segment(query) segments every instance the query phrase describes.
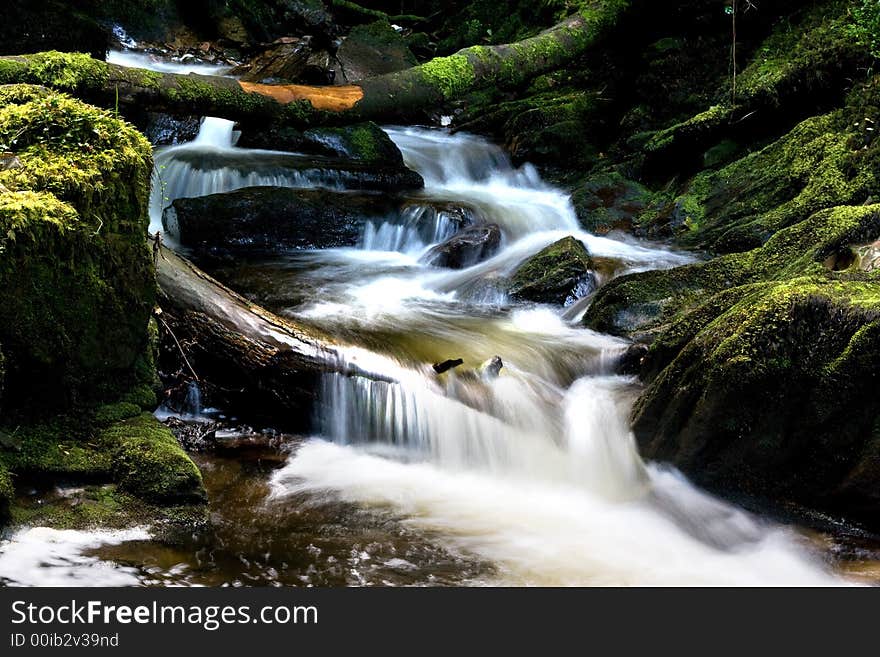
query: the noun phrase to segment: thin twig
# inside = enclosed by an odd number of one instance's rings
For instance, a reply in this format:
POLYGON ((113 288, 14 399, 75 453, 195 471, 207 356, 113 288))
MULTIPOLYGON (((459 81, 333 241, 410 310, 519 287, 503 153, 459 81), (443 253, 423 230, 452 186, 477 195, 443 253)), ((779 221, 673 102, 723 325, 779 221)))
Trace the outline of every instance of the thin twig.
POLYGON ((172 337, 177 346, 186 365, 194 378, 195 381, 199 381, 200 379, 191 365, 181 345, 173 331, 160 315, 155 315, 172 337))

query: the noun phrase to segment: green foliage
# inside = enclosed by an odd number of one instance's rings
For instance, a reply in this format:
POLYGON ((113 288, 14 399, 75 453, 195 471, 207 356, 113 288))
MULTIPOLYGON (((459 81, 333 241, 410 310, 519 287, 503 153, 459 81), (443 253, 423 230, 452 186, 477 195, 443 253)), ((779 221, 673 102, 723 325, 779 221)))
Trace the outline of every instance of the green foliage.
POLYGON ((880 58, 880 3, 875 0, 860 0, 852 10, 853 24, 851 33, 868 44, 874 57, 880 58))

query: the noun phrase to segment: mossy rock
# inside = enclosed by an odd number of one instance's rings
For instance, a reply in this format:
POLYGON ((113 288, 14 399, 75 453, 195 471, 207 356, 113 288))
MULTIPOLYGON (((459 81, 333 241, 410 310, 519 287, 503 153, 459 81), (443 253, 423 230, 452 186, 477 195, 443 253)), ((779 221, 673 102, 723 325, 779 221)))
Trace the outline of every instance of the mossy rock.
POLYGON ((566 237, 546 247, 520 265, 514 273, 508 285, 508 294, 514 299, 530 301, 539 303, 566 304, 592 291, 596 283, 592 270, 592 262, 589 254, 583 243, 573 237, 566 237))
POLYGON ((657 376, 637 402, 633 424, 642 453, 648 458, 671 462, 702 484, 716 489, 848 513, 877 527, 880 438, 874 430, 880 407, 875 388, 880 372, 880 282, 875 278, 808 276, 748 288, 715 318, 699 328, 672 362, 657 376))
POLYGON ((592 174, 575 184, 572 190, 572 202, 581 225, 585 230, 598 234, 605 234, 615 229, 631 230, 633 222, 647 207, 652 197, 651 192, 638 183, 627 179, 615 172, 592 174))
POLYGON ((7 359, 7 390, 14 391, 14 402, 22 408, 37 399, 42 411, 112 399, 139 382, 139 366, 148 347, 148 325, 156 294, 152 258, 145 240, 152 157, 150 146, 138 132, 107 112, 39 88, 17 85, 0 88, 0 145, 14 153, 20 166, 0 172, 0 183, 7 191, 0 194, 0 333, 7 359))
POLYGON ((341 68, 342 77, 347 84, 368 78, 407 69, 417 65, 417 60, 408 47, 405 39, 384 19, 368 24, 354 27, 338 49, 336 56, 341 68))
POLYGON ((671 200, 660 200, 645 212, 638 221, 641 230, 652 235, 674 235, 683 243, 722 252, 744 251, 764 243, 778 230, 802 221, 819 210, 836 206, 857 204, 880 194, 880 143, 876 138, 874 126, 880 115, 877 105, 879 83, 876 79, 854 90, 843 109, 805 120, 786 135, 765 147, 715 171, 705 171, 691 180, 683 194, 671 200))
MULTIPOLYGON (((584 318, 585 325, 598 331, 645 340, 652 340, 665 332, 685 312, 714 302, 722 298, 733 301, 736 288, 827 271, 826 261, 849 251, 851 245, 865 243, 880 233, 880 206, 842 206, 818 212, 807 220, 780 231, 764 245, 748 252, 723 255, 707 261, 667 270, 656 270, 627 275, 613 280, 599 290, 584 318), (714 297, 725 292, 725 297, 714 297)), ((693 326, 693 319, 685 323, 693 326)))
POLYGON ((318 154, 392 168, 402 168, 404 164, 403 156, 392 140, 379 126, 372 121, 339 127, 327 127, 308 130, 302 135, 306 148, 318 154))
POLYGON ((200 472, 177 442, 171 431, 150 414, 145 413, 136 417, 118 422, 103 432, 101 438, 104 443, 114 447, 112 469, 121 489, 146 500, 159 503, 205 501, 206 494, 200 472))

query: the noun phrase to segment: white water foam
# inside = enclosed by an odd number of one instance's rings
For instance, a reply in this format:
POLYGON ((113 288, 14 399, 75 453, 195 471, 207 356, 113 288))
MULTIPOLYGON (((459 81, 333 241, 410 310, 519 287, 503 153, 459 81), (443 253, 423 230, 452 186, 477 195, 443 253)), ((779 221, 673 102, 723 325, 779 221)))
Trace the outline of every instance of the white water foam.
POLYGON ((95 587, 134 586, 140 584, 140 575, 136 569, 124 566, 87 555, 88 551, 105 546, 150 539, 150 533, 141 527, 118 531, 92 531, 60 530, 43 527, 35 527, 18 531, 10 537, 0 542, 0 583, 9 586, 48 586, 69 587, 90 586, 95 587))

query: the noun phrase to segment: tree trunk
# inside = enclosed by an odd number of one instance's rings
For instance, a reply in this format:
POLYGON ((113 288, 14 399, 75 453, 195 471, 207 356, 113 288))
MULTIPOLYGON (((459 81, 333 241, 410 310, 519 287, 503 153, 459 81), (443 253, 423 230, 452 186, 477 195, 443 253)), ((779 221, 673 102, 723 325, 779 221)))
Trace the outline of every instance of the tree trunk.
POLYGON ((270 85, 242 82, 224 77, 160 73, 108 64, 84 55, 49 53, 0 58, 0 84, 23 83, 38 84, 68 92, 106 106, 122 103, 159 111, 209 115, 244 121, 264 120, 297 127, 320 124, 346 123, 367 120, 399 119, 459 98, 473 90, 492 85, 511 87, 519 85, 538 75, 557 69, 592 46, 629 6, 628 0, 595 0, 580 12, 534 37, 510 44, 468 47, 448 57, 441 57, 409 69, 364 80, 355 85, 322 87, 299 85, 270 85))
POLYGON ((270 421, 273 425, 296 430, 308 430, 321 374, 333 372, 391 382, 389 378, 362 370, 345 362, 337 346, 313 331, 277 316, 250 302, 213 279, 189 262, 163 246, 157 255, 157 279, 160 290, 158 319, 160 332, 164 333, 163 352, 176 357, 188 378, 196 379, 206 393, 208 403, 242 413, 247 412, 254 419, 270 421))

